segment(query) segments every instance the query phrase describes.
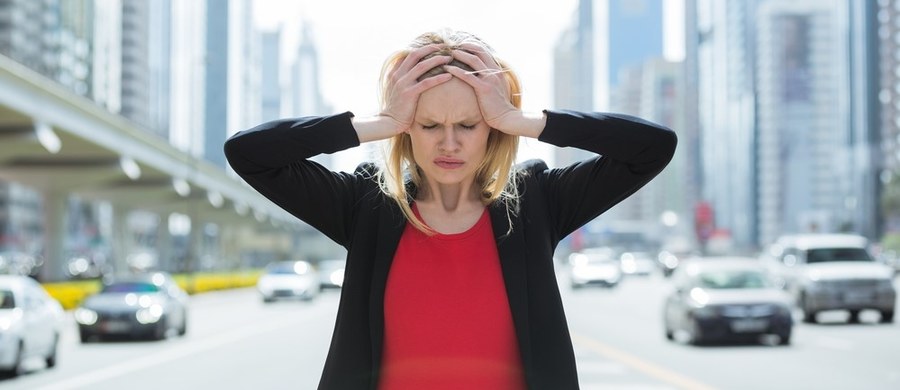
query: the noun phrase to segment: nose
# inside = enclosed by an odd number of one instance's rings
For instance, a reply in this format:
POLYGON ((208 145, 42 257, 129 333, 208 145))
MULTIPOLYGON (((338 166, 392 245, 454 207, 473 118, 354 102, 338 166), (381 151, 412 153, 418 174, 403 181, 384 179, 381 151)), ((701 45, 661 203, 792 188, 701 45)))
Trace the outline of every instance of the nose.
POLYGON ((442 136, 439 143, 439 148, 441 152, 454 152, 458 150, 460 146, 458 136, 453 126, 451 125, 444 125, 442 132, 442 136))

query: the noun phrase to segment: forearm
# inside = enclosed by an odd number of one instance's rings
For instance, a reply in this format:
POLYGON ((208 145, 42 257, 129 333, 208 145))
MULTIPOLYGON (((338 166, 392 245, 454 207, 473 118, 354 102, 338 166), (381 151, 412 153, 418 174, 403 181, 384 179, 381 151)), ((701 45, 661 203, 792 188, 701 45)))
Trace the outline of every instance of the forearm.
POLYGON ((498 130, 508 134, 511 134, 538 139, 546 126, 547 118, 543 112, 532 112, 514 111, 508 118, 504 118, 502 124, 498 125, 498 130))
POLYGON ((633 166, 648 165, 664 166, 671 158, 677 142, 677 137, 673 131, 665 127, 636 117, 619 114, 597 113, 586 113, 571 111, 555 111, 547 110, 547 126, 540 139, 545 142, 562 147, 574 147, 586 150, 621 161, 633 166))
POLYGON ((355 130, 360 143, 375 141, 386 139, 402 132, 403 126, 391 117, 383 115, 365 117, 356 117, 352 118, 351 122, 355 130))
POLYGON ((352 113, 347 112, 331 116, 295 118, 272 121, 238 133, 231 137, 225 144, 225 153, 229 162, 236 172, 258 172, 274 168, 278 168, 324 153, 332 153, 360 145, 351 122, 352 113))

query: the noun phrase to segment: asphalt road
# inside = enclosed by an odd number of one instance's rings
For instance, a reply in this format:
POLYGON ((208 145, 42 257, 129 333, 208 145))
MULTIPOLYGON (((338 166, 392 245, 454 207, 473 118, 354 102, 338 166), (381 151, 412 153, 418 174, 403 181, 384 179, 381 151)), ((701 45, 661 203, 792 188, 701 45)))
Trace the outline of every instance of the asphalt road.
MULTIPOLYGON (((863 324, 846 325, 840 312, 824 316, 825 324, 796 324, 791 346, 753 345, 724 345, 697 347, 665 340, 661 320, 663 296, 669 291, 668 281, 660 277, 628 279, 615 289, 591 288, 571 292, 562 280, 563 294, 578 359, 579 376, 583 389, 868 389, 900 389, 900 324, 876 324, 876 316, 863 317, 863 324)), ((71 319, 61 342, 58 367, 46 371, 39 360, 28 362, 30 372, 18 378, 0 380, 0 389, 204 389, 315 389, 331 335, 339 292, 328 291, 313 302, 279 302, 264 305, 252 289, 205 293, 192 297, 188 336, 172 336, 162 342, 108 342, 80 344, 71 319)))

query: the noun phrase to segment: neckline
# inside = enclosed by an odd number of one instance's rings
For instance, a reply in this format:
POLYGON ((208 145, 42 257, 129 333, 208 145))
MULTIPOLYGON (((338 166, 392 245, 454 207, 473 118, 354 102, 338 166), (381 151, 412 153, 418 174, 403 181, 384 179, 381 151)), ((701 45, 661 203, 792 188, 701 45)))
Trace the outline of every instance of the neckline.
MULTIPOLYGON (((486 225, 489 220, 488 208, 484 206, 482 213, 477 221, 471 227, 464 231, 457 233, 442 233, 434 230, 434 234, 429 237, 444 240, 458 240, 467 238, 473 235, 482 229, 486 225)), ((415 202, 412 203, 412 210, 415 216, 420 219, 423 223, 425 222, 421 215, 415 202)))

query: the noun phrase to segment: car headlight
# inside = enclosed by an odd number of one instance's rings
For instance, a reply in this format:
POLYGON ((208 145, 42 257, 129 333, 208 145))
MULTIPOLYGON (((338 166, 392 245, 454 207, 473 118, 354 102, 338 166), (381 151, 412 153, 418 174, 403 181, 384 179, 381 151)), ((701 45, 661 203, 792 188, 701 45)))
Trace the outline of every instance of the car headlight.
POLYGON ((162 316, 163 312, 162 306, 158 304, 154 304, 147 308, 136 311, 136 318, 139 323, 144 324, 149 324, 158 322, 162 316))
POLYGON ((86 325, 92 325, 96 323, 98 319, 97 312, 89 309, 83 308, 77 308, 74 313, 74 318, 79 324, 86 325))
POLYGON ((337 286, 342 286, 344 277, 344 270, 337 270, 333 272, 332 272, 329 279, 330 279, 331 283, 337 286))

